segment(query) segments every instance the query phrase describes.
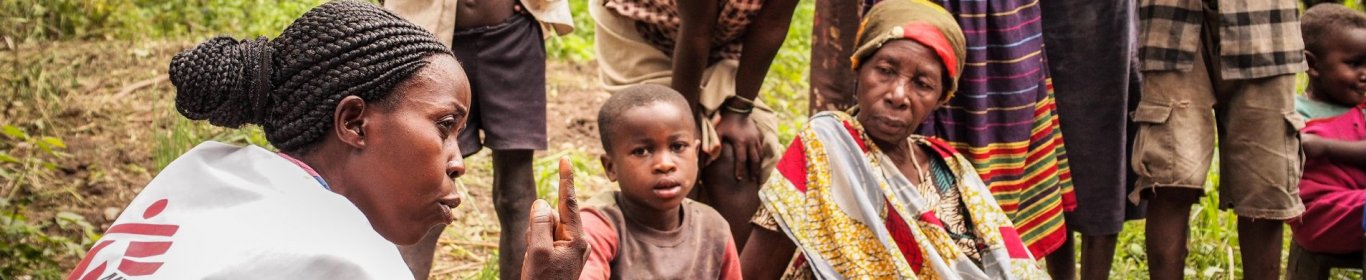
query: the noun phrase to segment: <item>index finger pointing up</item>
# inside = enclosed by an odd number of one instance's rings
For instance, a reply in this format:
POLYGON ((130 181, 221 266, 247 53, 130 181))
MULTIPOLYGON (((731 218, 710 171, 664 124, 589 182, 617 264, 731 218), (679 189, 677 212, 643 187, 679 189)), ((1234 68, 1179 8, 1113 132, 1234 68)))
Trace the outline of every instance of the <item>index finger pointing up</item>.
POLYGON ((578 204, 573 177, 574 173, 568 157, 567 156, 560 158, 559 167, 559 174, 560 178, 559 191, 559 201, 558 206, 560 213, 559 225, 555 234, 555 241, 571 241, 577 239, 581 236, 581 225, 578 212, 578 204))

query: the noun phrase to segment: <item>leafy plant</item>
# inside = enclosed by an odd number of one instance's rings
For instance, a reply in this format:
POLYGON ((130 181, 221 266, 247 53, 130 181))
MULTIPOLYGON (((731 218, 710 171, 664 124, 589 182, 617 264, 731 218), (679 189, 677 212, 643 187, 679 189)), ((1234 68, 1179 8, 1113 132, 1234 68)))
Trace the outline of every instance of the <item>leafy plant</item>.
POLYGON ((575 30, 571 33, 564 36, 554 36, 547 40, 546 45, 547 57, 551 59, 564 60, 578 62, 588 62, 594 60, 596 55, 594 43, 595 33, 595 23, 589 14, 587 1, 570 1, 569 5, 574 18, 575 30))
POLYGON ((41 191, 33 188, 33 182, 47 178, 58 165, 53 161, 67 155, 61 151, 67 147, 61 139, 48 136, 31 136, 24 129, 6 124, 0 126, 0 135, 4 136, 0 146, 0 179, 4 179, 0 187, 4 194, 0 199, 0 259, 7 260, 0 263, 0 275, 28 275, 42 279, 56 279, 63 274, 58 262, 62 256, 81 255, 86 247, 99 238, 96 228, 79 215, 68 212, 60 212, 51 220, 30 221, 24 212, 34 197, 33 193, 41 191), (60 235, 51 235, 45 229, 74 231, 81 232, 77 241, 60 235))

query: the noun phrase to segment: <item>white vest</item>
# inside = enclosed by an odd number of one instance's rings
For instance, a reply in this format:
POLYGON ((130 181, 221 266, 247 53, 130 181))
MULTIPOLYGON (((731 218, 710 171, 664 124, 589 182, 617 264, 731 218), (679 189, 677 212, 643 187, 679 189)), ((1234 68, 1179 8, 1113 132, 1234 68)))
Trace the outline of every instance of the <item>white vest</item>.
POLYGON ((302 168, 274 153, 256 146, 238 147, 216 142, 205 142, 183 155, 164 169, 129 205, 68 278, 73 279, 411 279, 412 275, 399 255, 396 246, 376 233, 364 215, 347 199, 326 189, 302 168))

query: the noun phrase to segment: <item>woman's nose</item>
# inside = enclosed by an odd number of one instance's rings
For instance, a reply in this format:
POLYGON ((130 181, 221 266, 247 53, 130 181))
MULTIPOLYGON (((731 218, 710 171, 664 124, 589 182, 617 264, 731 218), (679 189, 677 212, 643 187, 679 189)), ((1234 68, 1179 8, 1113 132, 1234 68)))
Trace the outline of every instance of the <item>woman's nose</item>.
POLYGON ((454 179, 462 176, 465 172, 465 166, 463 162, 463 158, 459 156, 459 152, 457 155, 451 158, 447 161, 445 170, 448 177, 454 179))
POLYGON ((905 108, 909 106, 909 93, 907 89, 907 82, 903 79, 899 79, 889 93, 883 96, 883 100, 890 108, 899 109, 905 108))

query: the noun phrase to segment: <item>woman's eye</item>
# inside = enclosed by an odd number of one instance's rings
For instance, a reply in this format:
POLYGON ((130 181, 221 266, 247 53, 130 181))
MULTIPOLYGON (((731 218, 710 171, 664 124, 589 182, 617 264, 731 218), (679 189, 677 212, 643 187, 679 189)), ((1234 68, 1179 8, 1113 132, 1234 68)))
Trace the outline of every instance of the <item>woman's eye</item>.
POLYGON ((457 126, 457 123, 454 117, 450 116, 447 116, 438 121, 437 124, 441 133, 443 138, 454 132, 457 126))
POLYGON ((881 66, 880 66, 875 69, 880 73, 886 75, 895 75, 896 73, 894 70, 889 67, 881 66))

